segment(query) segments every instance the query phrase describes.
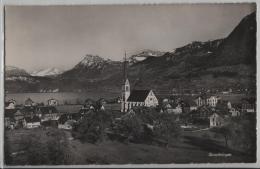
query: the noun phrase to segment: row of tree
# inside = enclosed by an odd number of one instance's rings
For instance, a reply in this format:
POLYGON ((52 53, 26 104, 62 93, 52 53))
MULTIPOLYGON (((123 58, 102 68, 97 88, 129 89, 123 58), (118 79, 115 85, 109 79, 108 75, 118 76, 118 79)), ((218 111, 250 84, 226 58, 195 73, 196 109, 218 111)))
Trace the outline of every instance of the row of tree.
POLYGON ((92 111, 80 121, 80 123, 76 124, 73 129, 73 136, 78 139, 84 142, 96 143, 101 142, 108 139, 123 142, 148 143, 146 144, 158 143, 168 145, 172 139, 176 139, 180 134, 180 128, 176 121, 176 116, 172 114, 163 113, 159 113, 153 108, 138 107, 124 115, 119 118, 113 118, 111 112, 105 111, 92 111))

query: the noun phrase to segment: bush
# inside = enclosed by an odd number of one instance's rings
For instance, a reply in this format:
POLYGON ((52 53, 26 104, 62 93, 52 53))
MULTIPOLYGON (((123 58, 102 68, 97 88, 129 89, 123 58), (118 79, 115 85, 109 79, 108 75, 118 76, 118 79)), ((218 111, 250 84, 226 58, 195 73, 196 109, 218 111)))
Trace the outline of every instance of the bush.
POLYGON ((96 112, 92 111, 86 116, 84 118, 81 122, 75 125, 73 129, 73 136, 79 139, 84 142, 95 143, 99 141, 103 141, 106 138, 105 129, 111 127, 112 121, 111 115, 108 112, 104 111, 100 111, 96 112))
POLYGON ((113 132, 117 135, 119 135, 123 136, 129 140, 129 141, 136 142, 141 142, 142 138, 143 129, 142 122, 140 118, 136 116, 132 116, 134 117, 129 117, 117 122, 113 128, 113 132))
POLYGON ((156 121, 155 125, 154 126, 154 133, 156 137, 163 139, 169 144, 171 140, 179 137, 181 132, 180 133, 181 129, 180 127, 176 122, 175 123, 176 119, 175 115, 171 114, 168 114, 164 113, 166 114, 161 114, 156 121))

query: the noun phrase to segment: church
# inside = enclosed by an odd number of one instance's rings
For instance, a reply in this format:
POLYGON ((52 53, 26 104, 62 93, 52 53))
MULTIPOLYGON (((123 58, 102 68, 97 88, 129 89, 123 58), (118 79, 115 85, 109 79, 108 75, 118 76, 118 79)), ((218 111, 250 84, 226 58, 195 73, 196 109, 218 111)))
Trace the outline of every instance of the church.
POLYGON ((121 112, 126 112, 132 108, 133 107, 141 106, 148 107, 154 107, 158 105, 158 100, 152 90, 134 90, 130 91, 130 84, 128 79, 126 79, 124 85, 123 83, 122 92, 122 99, 121 108, 121 112))

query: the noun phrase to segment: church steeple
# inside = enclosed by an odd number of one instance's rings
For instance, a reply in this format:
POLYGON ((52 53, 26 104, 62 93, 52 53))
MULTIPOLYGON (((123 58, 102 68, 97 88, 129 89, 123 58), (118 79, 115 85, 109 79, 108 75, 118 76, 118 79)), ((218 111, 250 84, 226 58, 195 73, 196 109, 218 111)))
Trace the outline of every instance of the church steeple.
POLYGON ((125 101, 127 101, 127 100, 130 95, 130 84, 128 79, 127 78, 124 85, 124 89, 125 101))
POLYGON ((121 112, 126 112, 128 109, 128 105, 127 100, 130 95, 130 84, 128 79, 127 78, 127 69, 126 71, 127 67, 126 54, 125 52, 125 55, 123 63, 123 78, 122 93, 122 97, 121 112))

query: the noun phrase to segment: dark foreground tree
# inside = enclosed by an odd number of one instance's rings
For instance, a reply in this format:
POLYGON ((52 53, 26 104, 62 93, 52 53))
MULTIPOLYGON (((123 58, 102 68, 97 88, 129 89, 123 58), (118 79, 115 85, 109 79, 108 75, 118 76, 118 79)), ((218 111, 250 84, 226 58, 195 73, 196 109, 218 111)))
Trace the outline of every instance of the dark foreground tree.
POLYGON ((75 125, 73 129, 73 135, 74 137, 79 139, 84 142, 95 143, 99 141, 100 142, 101 142, 106 139, 106 135, 105 130, 110 127, 112 122, 111 115, 106 111, 100 111, 94 112, 96 111, 90 111, 83 119, 80 123, 75 125))

